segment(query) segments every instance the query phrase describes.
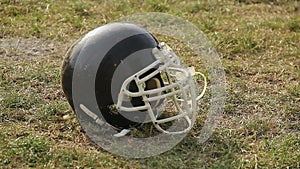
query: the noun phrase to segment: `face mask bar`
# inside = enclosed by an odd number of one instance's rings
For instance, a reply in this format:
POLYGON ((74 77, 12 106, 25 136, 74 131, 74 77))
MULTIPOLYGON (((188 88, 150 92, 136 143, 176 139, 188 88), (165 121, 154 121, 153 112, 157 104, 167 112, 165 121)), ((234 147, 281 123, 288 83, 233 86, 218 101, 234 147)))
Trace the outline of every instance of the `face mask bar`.
POLYGON ((118 101, 116 107, 118 110, 127 112, 140 111, 147 111, 151 120, 158 131, 168 134, 182 134, 188 132, 192 128, 193 122, 196 117, 196 106, 197 102, 203 95, 205 91, 206 87, 206 80, 204 75, 200 73, 201 76, 203 76, 205 83, 205 88, 199 96, 196 96, 195 92, 195 84, 194 80, 191 75, 190 71, 186 69, 181 67, 180 61, 178 57, 172 50, 169 46, 164 43, 160 43, 158 47, 153 48, 152 52, 154 56, 157 60, 148 66, 125 80, 122 86, 118 97, 118 101), (157 118, 150 103, 153 102, 162 100, 167 98, 171 98, 179 114, 173 116, 161 119, 157 119, 157 118), (145 90, 146 82, 158 74, 166 74, 167 83, 165 86, 148 90, 145 90), (160 124, 169 122, 179 119, 184 119, 187 124, 186 128, 180 131, 168 131, 162 128, 160 124), (144 104, 143 106, 137 106, 127 107, 122 105, 123 101, 135 97, 142 97, 144 104), (128 86, 133 81, 135 82, 139 90, 138 92, 133 92, 129 91, 128 86), (155 70, 143 78, 143 75, 145 73, 153 69, 155 70))

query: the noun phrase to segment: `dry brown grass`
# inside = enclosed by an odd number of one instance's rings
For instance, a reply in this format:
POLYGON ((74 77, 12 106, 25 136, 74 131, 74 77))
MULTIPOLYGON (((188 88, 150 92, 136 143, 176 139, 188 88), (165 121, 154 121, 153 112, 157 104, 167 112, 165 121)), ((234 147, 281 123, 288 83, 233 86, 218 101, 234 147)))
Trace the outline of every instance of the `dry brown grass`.
MULTIPOLYGON (((66 168, 188 168, 299 168, 300 150, 300 129, 299 125, 300 115, 300 87, 299 83, 300 75, 300 2, 275 0, 271 1, 256 0, 196 2, 192 1, 178 1, 174 0, 163 2, 157 0, 140 2, 136 1, 65 1, 61 2, 28 0, 24 1, 11 1, 1 0, 0 5, 0 79, 0 166, 10 168, 66 168), (219 53, 226 73, 228 86, 226 108, 217 131, 206 143, 199 145, 191 134, 172 150, 159 156, 138 160, 132 160, 116 157, 96 146, 86 137, 64 97, 60 85, 60 67, 67 47, 89 30, 117 19, 122 16, 143 11, 165 12, 185 18, 196 25, 207 34, 219 53)), ((200 129, 200 124, 193 128, 195 132, 200 129)))

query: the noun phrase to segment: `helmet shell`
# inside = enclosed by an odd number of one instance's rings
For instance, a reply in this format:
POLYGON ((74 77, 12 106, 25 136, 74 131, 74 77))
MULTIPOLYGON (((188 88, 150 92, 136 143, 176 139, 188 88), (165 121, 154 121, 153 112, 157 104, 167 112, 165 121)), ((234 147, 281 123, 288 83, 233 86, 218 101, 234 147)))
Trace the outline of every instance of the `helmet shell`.
MULTIPOLYGON (((117 111, 112 108, 118 98, 118 93, 124 80, 135 73, 153 63, 155 59, 151 52, 153 48, 157 46, 158 42, 153 35, 144 29, 129 23, 115 22, 97 28, 91 31, 73 45, 67 53, 62 69, 62 87, 70 105, 76 112, 78 116, 86 116, 78 107, 78 103, 83 103, 89 106, 92 111, 98 116, 104 118, 104 120, 113 126, 120 129, 129 128, 138 125, 143 122, 145 114, 141 113, 138 117, 134 111, 129 118, 122 115, 117 111), (132 121, 132 118, 137 119, 132 121)), ((142 104, 141 100, 138 98, 131 102, 131 104, 142 104)), ((133 85, 129 87, 135 90, 133 85)))

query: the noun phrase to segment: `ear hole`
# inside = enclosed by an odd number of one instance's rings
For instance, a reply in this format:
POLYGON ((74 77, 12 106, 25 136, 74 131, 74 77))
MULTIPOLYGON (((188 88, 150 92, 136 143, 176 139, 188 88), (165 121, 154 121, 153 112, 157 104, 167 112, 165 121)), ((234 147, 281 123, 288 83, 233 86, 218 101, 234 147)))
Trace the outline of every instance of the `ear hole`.
POLYGON ((149 79, 146 83, 146 87, 145 90, 149 90, 159 88, 161 88, 161 83, 159 79, 157 78, 151 78, 153 79, 149 79))

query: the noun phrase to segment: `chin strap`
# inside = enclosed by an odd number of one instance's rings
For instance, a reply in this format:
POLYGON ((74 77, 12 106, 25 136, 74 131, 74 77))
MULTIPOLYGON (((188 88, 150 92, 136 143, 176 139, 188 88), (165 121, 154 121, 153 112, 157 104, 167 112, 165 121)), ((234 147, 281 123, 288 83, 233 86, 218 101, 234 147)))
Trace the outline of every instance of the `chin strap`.
MULTIPOLYGON (((91 118, 96 122, 96 124, 100 125, 104 125, 105 123, 104 121, 100 119, 97 115, 87 108, 85 105, 81 104, 79 106, 83 112, 91 118)), ((129 129, 124 129, 119 132, 119 133, 113 135, 116 137, 122 137, 124 136, 132 130, 129 129)))
MULTIPOLYGON (((188 67, 187 69, 188 71, 191 75, 192 76, 194 77, 198 75, 202 76, 204 83, 204 85, 201 93, 196 97, 196 101, 199 101, 203 96, 204 95, 207 88, 207 80, 205 75, 199 72, 196 72, 194 67, 192 66, 193 67, 188 67)), ((175 74, 177 80, 182 80, 184 78, 184 74, 180 72, 177 72, 176 75, 175 74)))
POLYGON ((205 93, 205 92, 207 88, 207 80, 205 75, 199 72, 195 72, 195 75, 199 75, 203 77, 204 82, 204 86, 202 92, 196 97, 196 101, 197 101, 201 100, 199 99, 202 98, 205 93))
POLYGON ((113 135, 116 137, 123 137, 124 136, 132 130, 129 129, 124 129, 119 132, 119 133, 113 135))
POLYGON ((85 106, 82 104, 79 105, 80 107, 83 111, 84 112, 90 117, 93 119, 94 119, 95 122, 100 125, 104 125, 106 123, 100 119, 96 114, 91 111, 85 106))

